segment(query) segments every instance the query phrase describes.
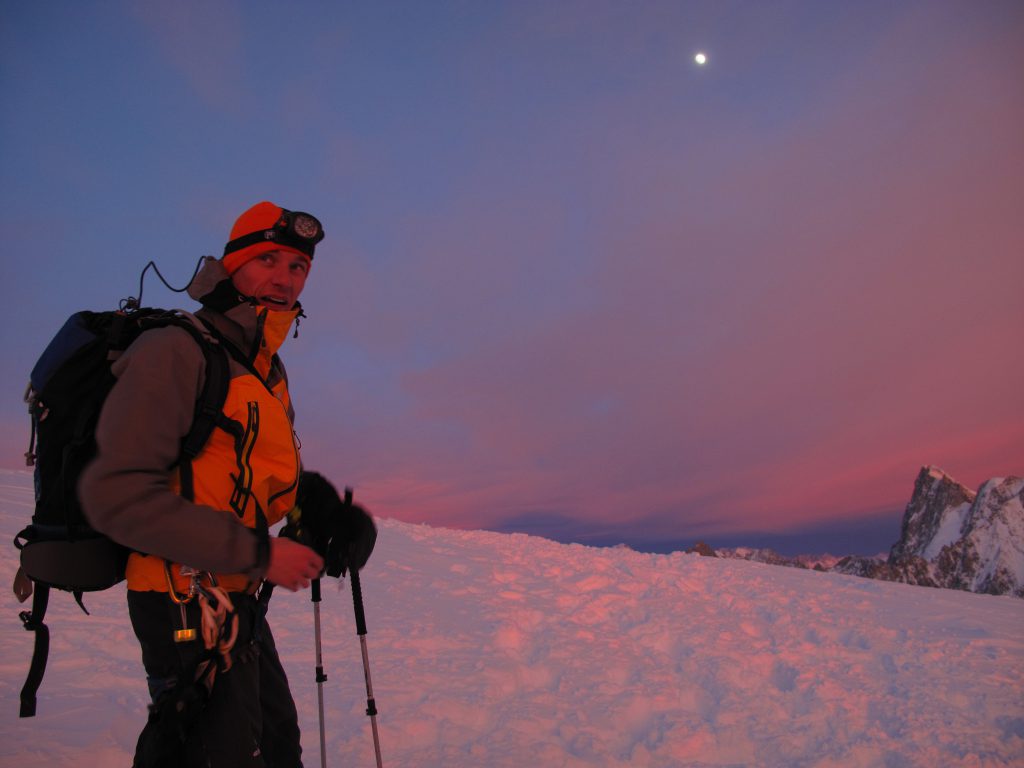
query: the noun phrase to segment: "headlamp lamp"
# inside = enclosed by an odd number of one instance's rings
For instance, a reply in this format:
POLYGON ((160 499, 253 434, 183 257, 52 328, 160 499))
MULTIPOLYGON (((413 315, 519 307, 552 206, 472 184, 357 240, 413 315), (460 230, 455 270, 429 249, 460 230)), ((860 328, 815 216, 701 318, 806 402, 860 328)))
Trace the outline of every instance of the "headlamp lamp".
POLYGON ((321 223, 313 215, 303 212, 295 212, 282 209, 281 215, 273 227, 256 231, 231 240, 225 245, 224 256, 257 243, 268 242, 293 248, 313 259, 315 246, 325 237, 321 223))

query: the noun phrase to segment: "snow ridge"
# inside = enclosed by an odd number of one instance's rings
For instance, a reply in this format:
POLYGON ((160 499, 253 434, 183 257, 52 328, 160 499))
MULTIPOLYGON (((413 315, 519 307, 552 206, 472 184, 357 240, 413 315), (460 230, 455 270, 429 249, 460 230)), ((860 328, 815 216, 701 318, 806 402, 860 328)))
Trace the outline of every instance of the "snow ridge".
MULTIPOLYGON (((1024 757, 1024 601, 950 590, 926 590, 839 575, 683 554, 661 555, 561 544, 521 534, 445 530, 380 518, 378 546, 363 575, 369 649, 385 765, 443 768, 672 768, 700 766, 778 768, 1020 766, 1024 757)), ((0 765, 39 768, 128 765, 146 715, 147 692, 139 651, 128 620, 123 584, 89 597, 90 616, 83 615, 68 594, 50 596, 51 653, 36 718, 18 719, 18 696, 31 656, 32 638, 16 619, 20 606, 9 589, 0 591, 0 741, 0 765)), ((322 603, 327 762, 332 767, 374 764, 373 747, 365 710, 365 684, 348 585, 327 578, 322 603)), ((279 591, 270 604, 270 623, 298 705, 306 766, 320 765, 312 611, 308 595, 279 591)), ((0 533, 10 539, 31 513, 31 475, 0 473, 0 533)), ((10 585, 18 561, 12 547, 0 562, 0 581, 10 585)))

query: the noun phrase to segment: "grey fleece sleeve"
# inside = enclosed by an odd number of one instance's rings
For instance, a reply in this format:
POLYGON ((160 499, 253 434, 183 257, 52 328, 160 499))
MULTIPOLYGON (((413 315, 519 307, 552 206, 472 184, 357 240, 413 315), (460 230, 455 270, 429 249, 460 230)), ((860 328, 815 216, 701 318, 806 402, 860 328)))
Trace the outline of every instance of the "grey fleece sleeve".
POLYGON ((244 573, 259 579, 266 564, 258 563, 258 539, 256 533, 239 523, 235 514, 191 503, 172 491, 169 484, 172 469, 178 458, 181 438, 188 432, 205 372, 202 350, 188 332, 180 328, 170 327, 146 331, 114 364, 113 371, 117 379, 104 405, 96 431, 98 450, 96 459, 83 471, 78 492, 87 518, 95 528, 127 547, 204 570, 222 573, 244 573))

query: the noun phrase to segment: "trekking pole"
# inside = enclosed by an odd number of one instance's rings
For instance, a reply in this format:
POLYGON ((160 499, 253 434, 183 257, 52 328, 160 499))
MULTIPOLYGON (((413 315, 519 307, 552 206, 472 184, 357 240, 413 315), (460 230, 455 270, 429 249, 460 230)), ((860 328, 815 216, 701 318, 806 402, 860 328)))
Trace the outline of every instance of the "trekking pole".
POLYGON ((323 670, 321 636, 321 620, 320 613, 321 591, 321 578, 314 578, 311 584, 312 600, 314 608, 315 643, 316 679, 318 692, 319 731, 321 755, 321 768, 326 768, 326 752, 324 710, 323 683, 328 679, 323 670))
MULTIPOLYGON (((358 569, 350 568, 351 584, 357 632, 360 641, 367 697, 367 705, 366 714, 370 717, 374 744, 377 768, 383 768, 376 717, 377 711, 373 694, 370 671, 366 638, 367 631, 362 596, 359 574, 358 569)), ((347 505, 352 503, 352 488, 345 488, 345 501, 347 505)))

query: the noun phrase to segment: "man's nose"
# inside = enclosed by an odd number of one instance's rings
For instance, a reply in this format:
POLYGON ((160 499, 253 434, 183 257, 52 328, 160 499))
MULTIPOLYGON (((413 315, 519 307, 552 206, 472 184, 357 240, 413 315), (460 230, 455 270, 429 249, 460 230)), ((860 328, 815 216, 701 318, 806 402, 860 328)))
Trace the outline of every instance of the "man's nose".
POLYGON ((274 270, 271 278, 274 284, 278 286, 290 287, 293 283, 293 275, 290 269, 286 268, 278 268, 274 270))

